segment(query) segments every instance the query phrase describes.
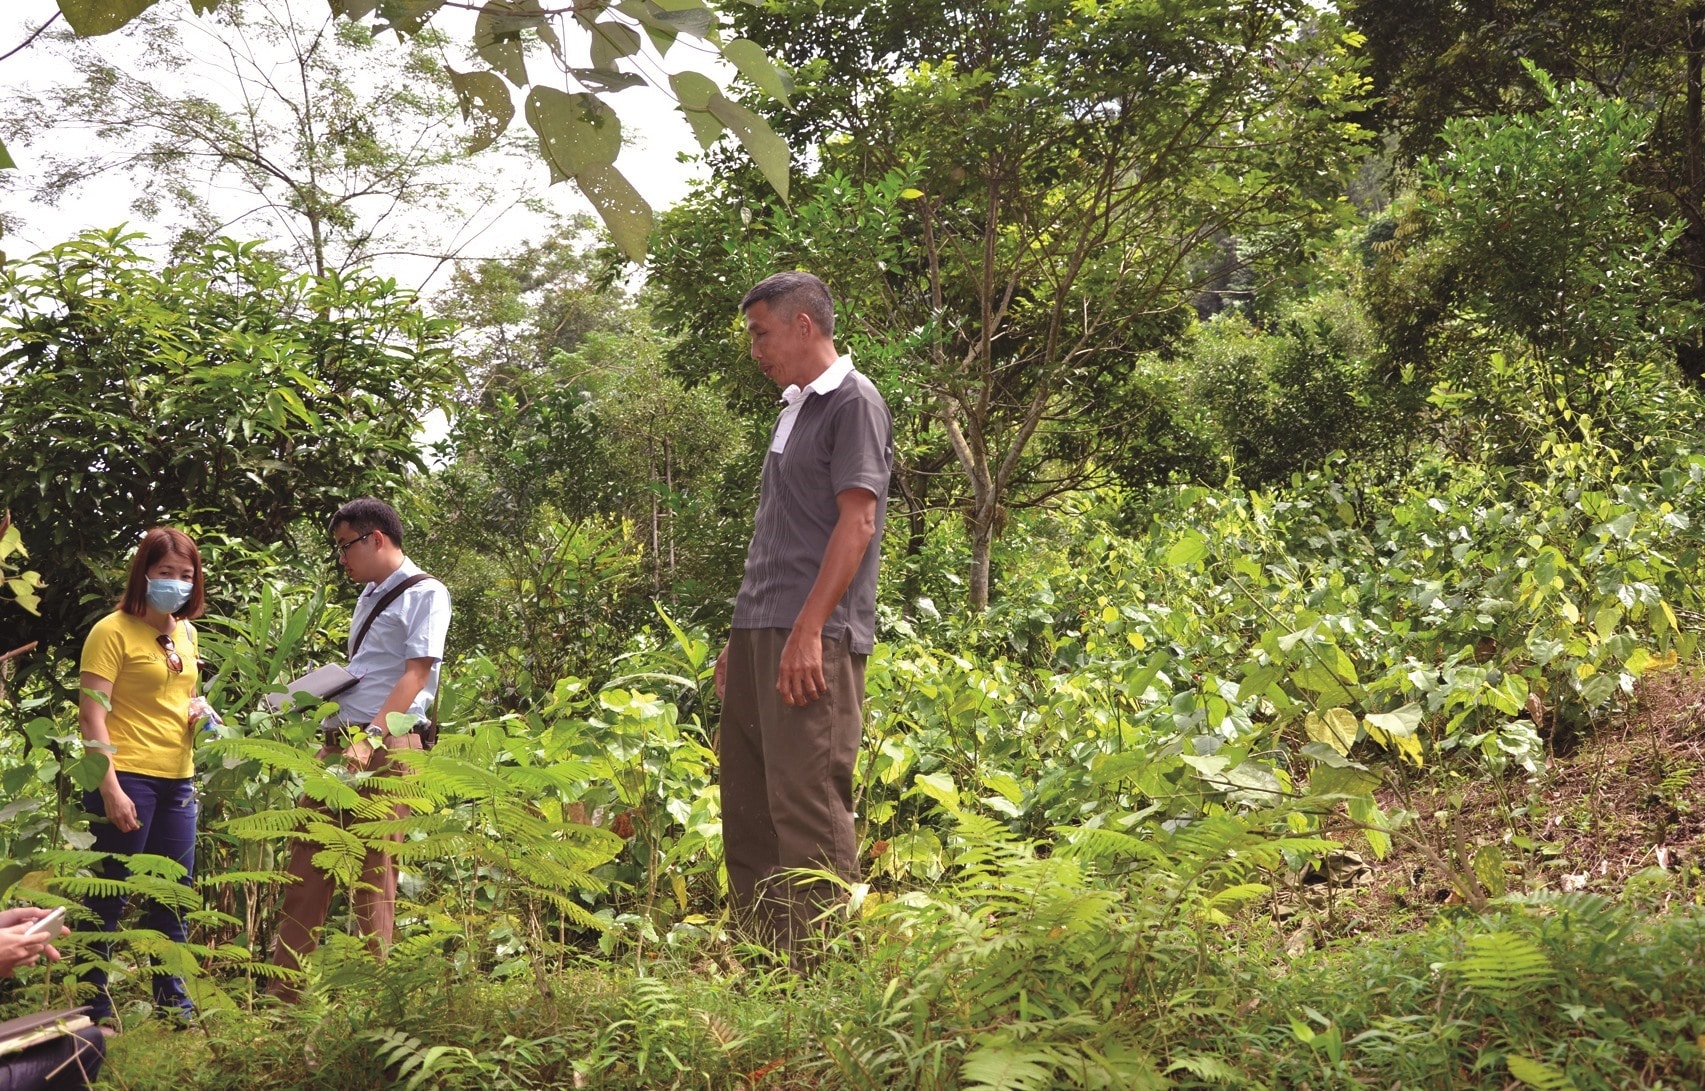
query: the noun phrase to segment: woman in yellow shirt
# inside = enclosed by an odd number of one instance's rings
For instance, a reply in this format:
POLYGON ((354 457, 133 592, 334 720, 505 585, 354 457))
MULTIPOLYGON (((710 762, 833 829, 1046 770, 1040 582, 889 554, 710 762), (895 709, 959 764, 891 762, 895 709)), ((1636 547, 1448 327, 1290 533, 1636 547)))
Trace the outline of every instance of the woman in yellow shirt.
MULTIPOLYGON (((100 873, 111 880, 129 876, 124 859, 140 852, 174 859, 186 869, 185 885, 193 879, 197 808, 193 777, 197 636, 189 621, 204 610, 203 571, 196 544, 175 528, 154 528, 143 536, 131 564, 126 589, 117 609, 97 622, 86 639, 81 662, 80 728, 84 739, 108 747, 109 768, 99 789, 85 795, 84 809, 106 820, 94 823, 95 849, 109 854, 100 873)), ((151 979, 156 1009, 181 1019, 193 1018, 194 1009, 179 978, 158 972, 151 979)), ((181 943, 188 938, 184 922, 175 910, 149 899, 139 924, 181 943)), ((97 1021, 113 1016, 104 963, 110 959, 110 944, 85 977, 96 989, 92 1012, 97 1021)), ((114 931, 128 899, 119 895, 87 897, 85 904, 100 917, 104 931, 114 931)))

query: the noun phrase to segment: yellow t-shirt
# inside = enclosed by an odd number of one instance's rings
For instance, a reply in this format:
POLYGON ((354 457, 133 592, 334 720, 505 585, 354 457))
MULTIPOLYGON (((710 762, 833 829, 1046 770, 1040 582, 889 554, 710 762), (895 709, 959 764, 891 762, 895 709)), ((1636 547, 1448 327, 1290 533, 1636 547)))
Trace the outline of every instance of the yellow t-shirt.
POLYGON ((105 720, 115 752, 110 758, 118 771, 180 780, 193 775, 193 737, 188 722, 188 707, 195 690, 198 646, 195 628, 186 621, 179 621, 171 639, 185 666, 181 674, 168 670, 166 651, 159 641, 160 633, 143 619, 114 610, 95 624, 84 644, 79 670, 112 682, 111 708, 105 720))

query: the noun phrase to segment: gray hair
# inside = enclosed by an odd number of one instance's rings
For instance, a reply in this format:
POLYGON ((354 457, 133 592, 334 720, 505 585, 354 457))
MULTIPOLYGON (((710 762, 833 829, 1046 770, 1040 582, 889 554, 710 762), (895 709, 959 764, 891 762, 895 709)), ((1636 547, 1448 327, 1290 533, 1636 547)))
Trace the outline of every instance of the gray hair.
POLYGON ((765 303, 781 318, 789 320, 803 312, 825 336, 832 338, 835 320, 832 297, 825 283, 815 275, 802 271, 787 271, 771 275, 752 288, 740 302, 742 314, 759 302, 765 303))

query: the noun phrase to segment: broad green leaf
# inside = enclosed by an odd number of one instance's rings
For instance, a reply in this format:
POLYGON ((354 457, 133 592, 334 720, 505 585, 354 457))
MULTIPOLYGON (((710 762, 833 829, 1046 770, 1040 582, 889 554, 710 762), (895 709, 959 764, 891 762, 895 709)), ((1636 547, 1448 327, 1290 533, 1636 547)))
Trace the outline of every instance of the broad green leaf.
POLYGON ((1607 639, 1614 634, 1621 623, 1623 616, 1623 611, 1620 605, 1613 598, 1603 603, 1595 613, 1593 619, 1593 626, 1598 636, 1602 639, 1607 639))
POLYGON ((998 793, 1007 800, 1015 804, 1022 802, 1024 794, 1023 786, 1015 777, 1008 773, 994 773, 983 776, 983 786, 998 793))
POLYGON ((529 83, 526 68, 524 30, 539 29, 545 20, 535 14, 521 14, 518 9, 498 0, 493 0, 481 9, 474 28, 473 42, 476 52, 491 68, 517 87, 525 86, 529 83))
POLYGON ((957 788, 951 775, 945 772, 929 774, 919 774, 914 777, 914 791, 938 802, 951 811, 957 811, 959 807, 959 796, 957 788))
POLYGON ((1351 820, 1361 824, 1363 834, 1376 857, 1383 860, 1391 850, 1391 838, 1385 830, 1388 824, 1386 816, 1370 793, 1347 800, 1346 808, 1351 820))
POLYGON ((658 53, 665 56, 680 34, 703 39, 709 35, 713 22, 712 13, 698 0, 667 0, 663 3, 654 3, 650 0, 623 0, 614 5, 617 10, 642 25, 658 53))
POLYGON ((1255 669, 1240 682, 1237 692, 1237 700, 1241 702, 1263 693, 1284 675, 1283 666, 1277 663, 1269 663, 1255 669))
POLYGON ((5 147, 4 143, 0 141, 0 169, 15 169, 16 164, 5 147))
POLYGON ((119 29, 153 5, 157 0, 58 0, 58 6, 72 30, 79 38, 103 35, 119 29))
POLYGON ((40 597, 38 590, 40 583, 39 575, 32 571, 27 571, 16 577, 9 578, 5 581, 8 592, 21 608, 30 613, 39 615, 40 597))
POLYGON ((578 173, 574 178, 583 193, 593 205, 617 245, 627 257, 636 262, 643 260, 654 222, 651 207, 617 169, 612 165, 590 167, 578 173))
MULTIPOLYGON (((1409 760, 1418 767, 1423 765, 1423 750, 1421 742, 1412 729, 1400 727, 1396 730, 1388 730, 1375 722, 1371 715, 1365 721, 1369 737, 1386 748, 1409 760)), ((1387 721, 1401 724, 1401 719, 1394 721, 1387 721)))
POLYGON ((1334 747, 1324 743, 1311 741, 1303 745, 1299 752, 1304 756, 1324 765, 1335 768, 1359 767, 1358 763, 1353 762, 1342 754, 1334 747))
POLYGON ((591 36, 591 59, 594 69, 613 69, 617 60, 637 53, 641 46, 641 39, 637 31, 625 24, 605 19, 594 24, 588 29, 591 36))
POLYGON ((1284 784, 1271 766, 1255 760, 1246 760, 1224 774, 1224 780, 1233 795, 1244 796, 1249 802, 1259 805, 1275 805, 1285 793, 1284 784))
POLYGON ((457 97, 463 118, 474 128, 465 148, 470 154, 488 148, 506 130, 514 116, 514 105, 508 86, 500 76, 488 71, 462 73, 447 68, 448 77, 457 97))
POLYGON ((1503 854, 1496 846, 1487 845, 1479 848, 1473 857, 1472 866, 1475 874, 1490 895, 1494 897, 1501 897, 1506 891, 1505 861, 1503 854))
POLYGON ((701 147, 707 149, 713 146, 724 130, 723 123, 708 111, 709 101, 720 93, 716 85, 708 78, 696 72, 685 72, 671 75, 670 82, 679 102, 679 107, 692 129, 701 147))
POLYGON ((775 100, 787 106, 792 88, 783 73, 775 66, 757 43, 744 38, 737 38, 723 46, 723 54, 748 81, 775 100))
POLYGON ((1091 780, 1099 786, 1117 782, 1146 768, 1154 762, 1156 755, 1145 749, 1133 749, 1110 754, 1095 760, 1091 765, 1091 780))
POLYGON ((761 117, 719 94, 710 100, 708 111, 731 130, 757 165, 764 176, 784 202, 788 199, 791 155, 787 146, 761 117))
POLYGON ((1192 531, 1187 533, 1169 548, 1166 557, 1166 564, 1170 567, 1182 567, 1198 564, 1209 555, 1207 542, 1203 536, 1192 531))
POLYGON ((621 124, 610 108, 589 94, 561 92, 552 88, 534 87, 526 100, 526 119, 539 138, 541 151, 551 168, 553 182, 571 180, 588 168, 612 166, 621 149, 621 124))
MULTIPOLYGON (((384 19, 387 29, 393 30, 400 36, 410 36, 420 33, 447 0, 379 0, 377 7, 379 15, 384 19)), ((346 0, 348 7, 373 10, 374 6, 369 0, 346 0)), ((365 16, 365 10, 345 13, 339 13, 352 20, 359 20, 365 16)))
POLYGON ((1391 734, 1400 735, 1412 735, 1418 728, 1423 718, 1423 711, 1420 705, 1412 702, 1390 712, 1367 714, 1366 719, 1369 725, 1391 734))
POLYGON ((1218 780, 1230 765, 1230 761, 1227 757, 1219 755, 1181 755, 1181 760, 1187 765, 1196 770, 1198 777, 1209 780, 1218 780))
POLYGON ((618 91, 646 85, 646 79, 639 74, 608 69, 575 67, 568 70, 568 74, 594 92, 605 93, 618 91))
POLYGON ((1311 740, 1330 746, 1340 754, 1347 754, 1355 742, 1359 732, 1355 716, 1345 708, 1333 708, 1321 713, 1310 712, 1304 719, 1305 731, 1311 740))
POLYGON ((1380 784, 1379 776, 1366 769, 1348 765, 1336 767, 1323 765, 1314 769, 1309 778, 1309 792, 1318 796, 1364 796, 1380 784))

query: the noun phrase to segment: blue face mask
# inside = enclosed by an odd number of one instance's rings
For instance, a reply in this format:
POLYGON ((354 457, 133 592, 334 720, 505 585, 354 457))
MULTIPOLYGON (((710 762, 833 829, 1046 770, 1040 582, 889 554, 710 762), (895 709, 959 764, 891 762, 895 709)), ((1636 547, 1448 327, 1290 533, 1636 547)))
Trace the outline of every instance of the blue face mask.
POLYGON ((193 589, 193 583, 186 581, 171 579, 148 579, 146 598, 149 606, 163 613, 174 614, 189 602, 193 589))

